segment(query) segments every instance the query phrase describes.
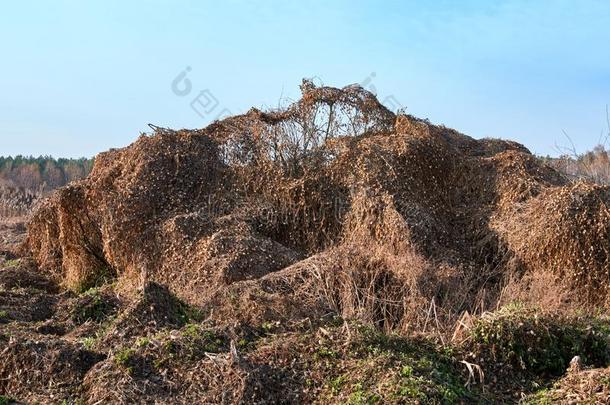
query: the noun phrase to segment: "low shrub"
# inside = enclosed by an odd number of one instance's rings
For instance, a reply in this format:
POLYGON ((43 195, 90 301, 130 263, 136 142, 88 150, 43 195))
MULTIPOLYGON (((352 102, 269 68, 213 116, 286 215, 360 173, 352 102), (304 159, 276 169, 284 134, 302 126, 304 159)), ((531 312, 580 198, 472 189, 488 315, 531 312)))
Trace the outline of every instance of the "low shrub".
POLYGON ((81 324, 89 321, 100 322, 107 318, 111 313, 116 312, 118 305, 115 298, 102 292, 99 288, 93 288, 82 294, 77 300, 71 311, 71 320, 77 324, 81 324))
POLYGON ((553 315, 540 315, 535 310, 512 305, 495 312, 486 314, 476 321, 471 333, 471 342, 474 346, 473 351, 481 359, 486 360, 499 366, 508 365, 515 369, 541 374, 560 375, 566 370, 573 356, 579 356, 586 365, 603 366, 610 362, 609 331, 608 323, 598 318, 584 317, 561 317, 553 315))

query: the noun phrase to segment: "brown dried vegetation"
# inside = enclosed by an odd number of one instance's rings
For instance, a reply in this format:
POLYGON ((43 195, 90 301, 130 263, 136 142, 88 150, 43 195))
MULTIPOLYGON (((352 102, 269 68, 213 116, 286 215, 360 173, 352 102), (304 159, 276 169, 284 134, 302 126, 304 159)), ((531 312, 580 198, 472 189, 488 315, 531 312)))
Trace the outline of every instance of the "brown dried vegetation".
MULTIPOLYGON (((514 301, 542 305, 541 311, 564 313, 606 308, 610 273, 610 187, 573 181, 538 160, 519 144, 498 140, 478 140, 414 117, 390 112, 371 94, 356 85, 341 89, 317 87, 304 80, 301 100, 281 111, 265 112, 257 110, 216 122, 204 129, 176 131, 155 127, 155 134, 142 136, 129 147, 100 154, 89 177, 59 190, 39 205, 29 221, 26 248, 45 277, 70 292, 49 295, 60 301, 45 318, 47 330, 63 331, 62 342, 87 339, 88 346, 104 358, 85 374, 73 374, 83 385, 65 395, 94 403, 171 402, 251 403, 378 400, 400 403, 404 400, 442 402, 488 397, 471 388, 444 392, 438 387, 463 376, 470 386, 475 366, 450 361, 437 380, 438 369, 421 366, 414 377, 410 358, 377 349, 367 365, 376 371, 337 396, 333 386, 315 390, 311 385, 339 377, 336 367, 354 371, 363 366, 344 349, 352 343, 336 338, 323 356, 330 370, 308 360, 317 349, 301 358, 290 347, 301 333, 331 335, 339 332, 328 325, 337 317, 371 326, 388 334, 416 335, 461 348, 477 347, 470 332, 478 315, 514 301), (406 384, 397 392, 375 385, 378 377, 406 384), (271 331, 280 341, 260 343, 271 331), (381 372, 389 363, 394 371, 381 372)), ((5 389, 6 394, 21 395, 24 388, 5 389)), ((315 344, 313 338, 302 344, 305 352, 315 344)), ((345 323, 344 332, 358 335, 345 323)), ((33 391, 32 398, 49 392, 33 391)))

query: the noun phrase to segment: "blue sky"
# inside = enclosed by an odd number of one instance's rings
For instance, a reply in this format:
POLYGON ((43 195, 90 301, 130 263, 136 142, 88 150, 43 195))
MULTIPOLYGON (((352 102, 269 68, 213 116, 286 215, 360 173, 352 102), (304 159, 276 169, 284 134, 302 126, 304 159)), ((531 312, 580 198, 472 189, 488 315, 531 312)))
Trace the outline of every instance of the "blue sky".
POLYGON ((0 155, 47 154, 70 157, 89 156, 112 147, 126 146, 151 124, 179 128, 203 127, 221 111, 243 112, 252 107, 274 107, 281 98, 298 98, 298 85, 303 77, 315 77, 318 82, 335 86, 366 82, 383 100, 391 96, 413 114, 457 129, 475 137, 499 137, 517 140, 539 154, 557 154, 554 144, 568 145, 561 131, 567 131, 581 152, 595 145, 606 126, 606 105, 610 103, 610 2, 585 0, 432 1, 178 1, 26 1, 4 3, 0 17, 0 125, 0 155), (172 81, 189 66, 190 93, 181 97, 172 91, 172 81), (200 117, 189 104, 196 99, 205 103, 199 105, 200 117))

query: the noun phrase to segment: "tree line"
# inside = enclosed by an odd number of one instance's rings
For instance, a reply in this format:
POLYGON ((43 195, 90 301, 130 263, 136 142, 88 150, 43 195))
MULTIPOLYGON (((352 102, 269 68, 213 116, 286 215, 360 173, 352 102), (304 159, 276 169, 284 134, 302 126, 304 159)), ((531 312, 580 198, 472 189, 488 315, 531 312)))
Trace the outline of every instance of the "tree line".
POLYGON ((557 158, 545 157, 543 161, 563 173, 574 179, 585 179, 600 184, 610 185, 610 153, 604 145, 598 145, 593 150, 580 154, 573 153, 569 154, 565 154, 557 158))
POLYGON ((31 157, 18 155, 14 157, 0 157, 0 186, 21 188, 27 190, 35 192, 46 192, 65 185, 72 181, 81 179, 87 176, 91 170, 93 163, 93 159, 82 158, 76 159, 70 159, 62 158, 56 159, 50 156, 31 157))

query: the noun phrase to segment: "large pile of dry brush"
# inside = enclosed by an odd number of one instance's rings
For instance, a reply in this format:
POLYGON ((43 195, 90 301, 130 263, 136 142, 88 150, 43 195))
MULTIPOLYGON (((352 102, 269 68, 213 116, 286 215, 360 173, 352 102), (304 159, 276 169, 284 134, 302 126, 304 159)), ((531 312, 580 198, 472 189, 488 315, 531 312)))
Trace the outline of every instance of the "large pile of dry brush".
POLYGON ((57 191, 40 205, 30 220, 27 248, 41 269, 69 289, 82 291, 105 282, 114 282, 126 294, 151 281, 164 285, 185 302, 211 310, 208 316, 222 322, 276 319, 296 320, 330 311, 386 329, 401 332, 435 330, 442 335, 452 330, 465 312, 478 313, 516 299, 558 309, 566 305, 608 306, 607 295, 610 278, 610 187, 571 181, 557 171, 540 163, 526 148, 513 142, 492 139, 476 140, 444 127, 386 109, 372 94, 355 85, 344 88, 317 87, 304 80, 301 100, 280 111, 264 112, 254 109, 243 115, 227 118, 200 130, 172 130, 156 127, 153 135, 143 135, 130 146, 100 154, 89 177, 57 191))

